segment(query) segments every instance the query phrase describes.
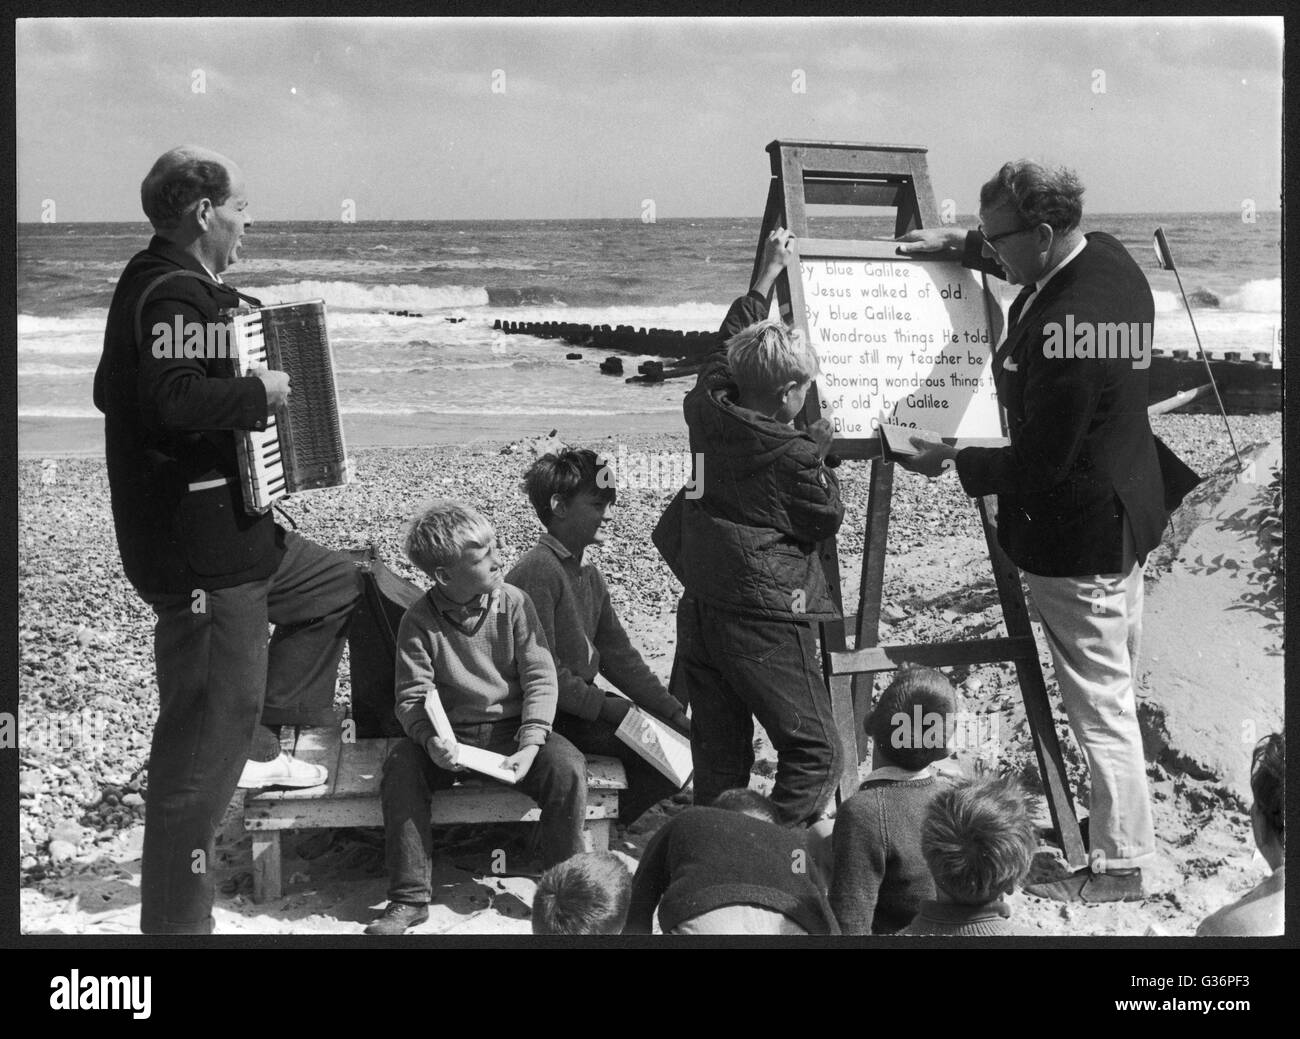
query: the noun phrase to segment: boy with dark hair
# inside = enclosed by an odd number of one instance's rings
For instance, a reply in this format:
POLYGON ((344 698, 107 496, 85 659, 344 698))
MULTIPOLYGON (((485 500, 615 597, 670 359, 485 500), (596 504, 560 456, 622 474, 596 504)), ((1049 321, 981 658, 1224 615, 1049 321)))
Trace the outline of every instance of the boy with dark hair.
POLYGON ((777 228, 768 238, 759 276, 749 294, 733 302, 721 329, 728 353, 711 357, 684 403, 692 454, 705 463, 690 498, 679 492, 654 530, 653 541, 685 588, 678 610, 676 654, 671 687, 674 695, 692 708, 692 748, 696 804, 707 805, 724 789, 747 786, 753 761, 754 718, 759 720, 778 753, 773 799, 786 824, 811 824, 823 814, 841 777, 843 754, 821 670, 815 623, 837 616, 817 550, 818 543, 837 532, 843 516, 835 475, 824 463, 832 435, 829 424, 819 419, 803 430, 793 427, 820 364, 814 347, 779 321, 766 321, 768 291, 794 253, 791 234, 777 228))
POLYGON ((495 531, 478 511, 450 500, 429 502, 414 518, 406 537, 406 554, 434 583, 403 615, 397 638, 395 714, 408 737, 395 742, 384 765, 381 792, 390 883, 385 913, 366 928, 366 934, 397 934, 427 919, 431 896, 431 797, 457 782, 459 743, 507 755, 505 765, 515 771, 517 788, 540 803, 543 859, 548 867, 581 851, 586 802, 586 771, 584 755, 551 729, 556 699, 555 668, 540 636, 538 618, 526 594, 502 581, 495 531), (437 694, 456 739, 440 738, 424 704, 429 693, 437 694))
POLYGON ((922 935, 993 936, 1027 934, 1008 923, 1010 911, 1001 896, 1012 893, 1029 872, 1035 847, 1035 837, 1023 790, 1014 778, 988 778, 971 781, 940 792, 929 805, 921 836, 923 853, 934 880, 936 899, 923 902, 917 917, 899 934, 922 935))
POLYGON ((577 855, 548 869, 538 882, 532 908, 532 931, 538 935, 622 934, 629 908, 631 878, 627 868, 617 856, 604 852, 577 855))
POLYGON ((1210 915, 1197 929, 1196 936, 1274 936, 1284 934, 1285 904, 1284 855, 1285 851, 1285 739, 1283 734, 1273 733, 1258 742, 1252 755, 1251 786, 1253 796, 1251 819, 1254 838, 1258 851, 1272 871, 1271 875, 1242 898, 1210 915))
POLYGON ((665 934, 706 934, 823 935, 840 933, 824 891, 823 881, 806 844, 806 832, 773 824, 776 809, 769 799, 748 791, 726 791, 712 807, 692 807, 672 818, 654 834, 644 851, 633 879, 631 901, 625 933, 650 934, 657 907, 660 926, 665 934))
POLYGON ((954 691, 946 676, 930 668, 912 667, 900 670, 865 721, 864 729, 873 742, 872 770, 857 792, 839 807, 832 834, 834 863, 830 900, 843 934, 891 934, 910 923, 925 899, 934 897, 934 885, 921 848, 921 829, 926 809, 942 788, 928 766, 949 756, 948 737, 953 729, 954 691))
POLYGON ((507 576, 507 581, 527 593, 534 604, 557 670, 558 700, 554 729, 585 753, 614 756, 624 764, 629 786, 620 798, 619 822, 627 826, 657 802, 676 793, 677 787, 614 734, 633 704, 685 733, 691 728, 680 703, 671 696, 632 645, 614 609, 602 574, 586 557, 586 548, 603 545, 616 495, 613 472, 591 450, 566 448, 538 459, 526 473, 523 485, 545 530, 537 545, 524 554, 507 576), (595 684, 600 675, 626 696, 612 695, 595 684))

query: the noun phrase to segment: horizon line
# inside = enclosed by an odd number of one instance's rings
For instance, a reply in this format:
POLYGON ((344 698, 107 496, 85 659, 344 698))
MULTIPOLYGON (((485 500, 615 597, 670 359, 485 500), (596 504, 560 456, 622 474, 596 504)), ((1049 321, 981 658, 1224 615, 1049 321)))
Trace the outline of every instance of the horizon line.
MULTIPOLYGON (((343 221, 336 217, 270 218, 255 220, 251 226, 288 223, 347 223, 355 225, 375 224, 431 223, 531 222, 586 221, 617 221, 650 225, 675 221, 714 220, 762 220, 761 214, 705 215, 659 217, 653 221, 644 221, 638 216, 488 217, 413 217, 343 221)), ((1090 215, 1097 217, 1155 215, 1186 216, 1219 216, 1240 213, 1238 209, 1183 210, 1152 209, 1148 210, 1115 210, 1099 211, 1090 215)), ((33 220, 19 220, 14 223, 19 227, 98 224, 149 225, 146 217, 131 219, 96 220, 92 219, 72 219, 51 221, 33 220)), ((889 218, 890 213, 866 213, 862 214, 815 214, 812 219, 859 219, 863 217, 889 218)), ((1281 215, 1280 208, 1257 208, 1255 212, 1281 215)), ((977 217, 976 212, 958 214, 964 217, 977 217)), ((1089 214, 1084 213, 1084 223, 1090 219, 1089 214)))

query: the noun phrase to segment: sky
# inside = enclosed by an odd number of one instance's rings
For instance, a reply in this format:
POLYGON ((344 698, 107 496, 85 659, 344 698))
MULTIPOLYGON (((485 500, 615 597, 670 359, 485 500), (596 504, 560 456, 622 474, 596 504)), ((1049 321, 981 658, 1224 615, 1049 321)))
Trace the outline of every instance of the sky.
POLYGON ((255 220, 337 220, 349 204, 356 220, 640 218, 649 199, 657 218, 761 215, 770 174, 765 145, 778 138, 924 146, 936 198, 972 214, 980 185, 1007 159, 1030 157, 1075 168, 1086 187, 1085 207, 1093 213, 1239 210, 1247 198, 1261 211, 1280 208, 1283 28, 1281 18, 1092 19, 983 18, 605 19, 25 19, 16 23, 17 220, 140 221, 139 183, 158 155, 181 142, 212 147, 241 165, 255 220))

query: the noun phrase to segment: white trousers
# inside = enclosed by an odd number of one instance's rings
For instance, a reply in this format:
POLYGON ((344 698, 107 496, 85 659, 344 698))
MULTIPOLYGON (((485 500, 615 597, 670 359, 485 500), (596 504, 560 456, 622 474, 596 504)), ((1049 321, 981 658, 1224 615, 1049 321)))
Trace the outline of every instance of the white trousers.
POLYGON ((1089 830, 1090 866, 1094 872, 1142 866, 1155 855, 1154 831, 1141 734, 1136 713, 1135 681, 1143 601, 1143 568, 1137 563, 1132 534, 1125 522, 1123 573, 1074 577, 1048 577, 1022 573, 1050 649, 1063 702, 1072 730, 1089 763, 1091 793, 1089 830))

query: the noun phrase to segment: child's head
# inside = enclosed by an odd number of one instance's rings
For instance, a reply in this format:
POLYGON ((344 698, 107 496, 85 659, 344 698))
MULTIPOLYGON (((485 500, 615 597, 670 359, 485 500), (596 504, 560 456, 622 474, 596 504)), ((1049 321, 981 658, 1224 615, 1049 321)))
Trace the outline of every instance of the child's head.
POLYGON ((1035 847, 1034 832, 1023 790, 1014 778, 988 778, 967 782, 942 790, 929 804, 921 830, 922 852, 937 888, 957 903, 972 905, 984 904, 1014 890, 1029 872, 1035 847))
POLYGON ((501 564, 498 556, 495 531, 487 519, 472 507, 447 499, 436 499, 425 504, 415 516, 407 530, 405 548, 408 558, 439 585, 443 592, 454 600, 463 601, 496 589, 502 584, 501 564))
POLYGON ((798 330, 788 328, 783 322, 769 320, 752 324, 727 341, 727 362, 740 391, 741 402, 746 406, 783 422, 791 421, 803 407, 805 397, 813 379, 819 374, 819 359, 815 350, 798 330))
POLYGON ((603 525, 608 519, 608 509, 616 500, 613 468, 602 462, 592 450, 567 448, 540 457, 525 474, 524 487, 539 518, 548 531, 567 545, 571 542, 580 542, 582 547, 604 541, 603 525))
POLYGON ((942 673, 927 667, 905 667, 899 671, 865 721, 863 730, 872 738, 876 755, 884 762, 911 771, 917 771, 929 764, 949 756, 948 739, 954 728, 955 694, 952 685, 942 673))
POLYGON ((738 812, 759 820, 779 825, 779 814, 771 799, 755 791, 745 788, 732 788, 722 792, 713 800, 711 807, 738 812))
POLYGON ((1273 733, 1258 742, 1252 755, 1251 786, 1253 801, 1251 816, 1256 845, 1271 867, 1276 868, 1284 860, 1285 838, 1285 734, 1273 733))
POLYGON ((606 852, 576 855, 548 869, 540 878, 534 897, 532 912, 532 929, 534 934, 580 935, 621 933, 626 920, 630 901, 631 879, 628 870, 617 856, 606 852))

